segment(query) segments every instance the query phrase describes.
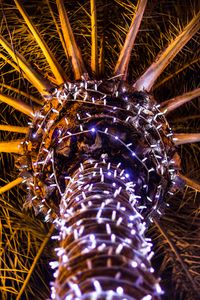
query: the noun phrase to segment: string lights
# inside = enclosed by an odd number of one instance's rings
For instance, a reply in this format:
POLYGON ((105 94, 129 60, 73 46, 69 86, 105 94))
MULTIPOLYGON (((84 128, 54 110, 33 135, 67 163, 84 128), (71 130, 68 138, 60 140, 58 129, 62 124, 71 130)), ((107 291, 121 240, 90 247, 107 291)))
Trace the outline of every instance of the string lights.
POLYGON ((29 133, 24 142, 24 157, 20 160, 21 176, 27 177, 27 187, 29 191, 28 201, 33 205, 36 211, 44 213, 46 221, 54 221, 60 233, 52 238, 59 240, 60 246, 56 249, 59 262, 52 262, 51 266, 55 271, 54 275, 55 281, 52 285, 52 299, 60 300, 81 299, 134 299, 143 300, 158 299, 162 291, 157 280, 154 276, 150 261, 153 254, 151 250, 151 241, 144 237, 145 230, 152 218, 161 215, 166 202, 167 193, 173 194, 178 183, 177 176, 178 165, 173 157, 177 156, 173 141, 173 134, 165 118, 164 114, 151 96, 144 92, 131 91, 127 85, 119 84, 117 77, 106 81, 89 81, 67 82, 53 92, 52 97, 48 97, 43 108, 35 114, 29 133))

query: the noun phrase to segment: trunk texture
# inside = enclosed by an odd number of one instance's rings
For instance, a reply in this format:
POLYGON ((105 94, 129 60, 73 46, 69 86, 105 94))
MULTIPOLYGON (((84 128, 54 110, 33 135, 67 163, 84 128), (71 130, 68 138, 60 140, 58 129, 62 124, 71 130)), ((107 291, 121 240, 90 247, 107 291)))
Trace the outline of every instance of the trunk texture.
POLYGON ((56 250, 59 257, 58 268, 54 274, 56 279, 52 289, 52 299, 147 299, 158 299, 161 292, 160 286, 154 276, 152 267, 149 260, 152 255, 150 240, 144 238, 144 233, 146 226, 142 216, 138 212, 137 204, 139 197, 135 192, 135 186, 128 178, 128 176, 120 166, 113 165, 104 159, 98 162, 91 159, 83 164, 79 169, 74 172, 63 196, 60 205, 61 217, 59 227, 60 225, 60 247, 56 250))

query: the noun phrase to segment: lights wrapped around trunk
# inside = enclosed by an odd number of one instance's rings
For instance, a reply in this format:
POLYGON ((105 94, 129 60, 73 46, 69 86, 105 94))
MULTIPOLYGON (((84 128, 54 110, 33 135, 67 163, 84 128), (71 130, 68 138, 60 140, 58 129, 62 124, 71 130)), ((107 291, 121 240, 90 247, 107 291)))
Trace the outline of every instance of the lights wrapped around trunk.
POLYGON ((57 238, 60 242, 57 252, 60 261, 52 263, 52 267, 58 268, 54 274, 56 279, 52 287, 52 299, 134 299, 158 299, 161 292, 158 282, 154 277, 150 261, 152 254, 150 241, 144 237, 146 227, 153 217, 161 215, 166 203, 166 195, 174 192, 179 183, 177 157, 173 141, 173 135, 164 116, 154 99, 147 93, 134 91, 127 85, 120 83, 115 79, 104 81, 89 81, 83 80, 72 83, 68 82, 53 92, 51 97, 47 97, 44 107, 36 112, 29 133, 24 142, 24 156, 20 158, 21 176, 27 176, 27 184, 29 191, 29 196, 27 200, 38 212, 44 213, 46 221, 54 221, 59 231, 57 238))

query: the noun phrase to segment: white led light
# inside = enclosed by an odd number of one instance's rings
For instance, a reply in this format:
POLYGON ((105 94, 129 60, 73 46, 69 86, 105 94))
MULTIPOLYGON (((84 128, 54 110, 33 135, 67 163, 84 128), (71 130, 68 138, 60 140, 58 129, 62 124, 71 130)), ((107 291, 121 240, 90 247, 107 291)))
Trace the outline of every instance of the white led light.
POLYGON ((58 267, 59 266, 59 262, 57 261, 52 261, 54 262, 50 262, 49 264, 52 269, 54 269, 58 267))
POLYGON ((68 258, 67 255, 63 255, 62 258, 63 263, 67 263, 68 262, 68 258))
POLYGON ((132 229, 131 232, 132 235, 135 235, 136 233, 135 229, 132 229))
POLYGON ((124 291, 122 287, 117 287, 116 291, 119 295, 123 295, 124 291))
POLYGON ((148 295, 144 297, 140 300, 151 300, 152 298, 152 296, 150 295, 148 295))
POLYGON ((135 268, 138 266, 137 262, 136 261, 132 261, 131 264, 132 267, 135 268))
POLYGON ((101 293, 102 289, 100 284, 99 281, 95 280, 94 283, 94 285, 96 292, 101 293))
POLYGON ((94 234, 90 234, 90 236, 89 237, 91 241, 95 241, 95 235, 94 234))

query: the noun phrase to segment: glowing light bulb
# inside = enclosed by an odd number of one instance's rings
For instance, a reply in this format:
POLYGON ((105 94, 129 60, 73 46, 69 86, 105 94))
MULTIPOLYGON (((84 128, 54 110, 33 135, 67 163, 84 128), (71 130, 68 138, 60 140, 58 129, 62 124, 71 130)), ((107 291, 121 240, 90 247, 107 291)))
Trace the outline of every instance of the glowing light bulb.
POLYGON ((117 287, 116 291, 119 295, 123 295, 124 291, 122 287, 117 287))
POLYGON ((152 298, 152 296, 150 295, 148 295, 144 297, 143 296, 142 300, 151 300, 152 298))
POLYGON ((136 261, 132 261, 131 266, 134 268, 136 268, 138 265, 136 261))

